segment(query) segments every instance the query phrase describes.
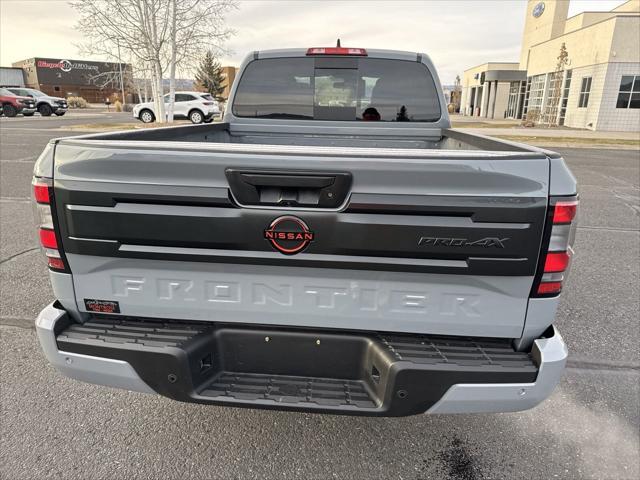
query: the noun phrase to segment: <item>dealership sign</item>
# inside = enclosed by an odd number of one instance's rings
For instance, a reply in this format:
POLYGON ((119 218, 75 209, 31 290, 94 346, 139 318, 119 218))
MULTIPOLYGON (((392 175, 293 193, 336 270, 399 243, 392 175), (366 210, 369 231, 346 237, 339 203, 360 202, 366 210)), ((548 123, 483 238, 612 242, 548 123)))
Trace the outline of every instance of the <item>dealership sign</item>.
MULTIPOLYGON (((117 87, 119 84, 119 63, 103 62, 81 61, 63 59, 35 58, 35 65, 37 73, 38 83, 51 85, 88 86, 90 85, 99 87, 106 86, 113 83, 112 87, 117 87)), ((127 64, 122 64, 123 75, 131 77, 131 66, 127 64)))
POLYGON ((57 62, 52 62, 45 60, 37 60, 37 67, 41 68, 58 69, 62 70, 64 72, 69 72, 73 69, 98 71, 98 67, 95 65, 91 65, 87 63, 75 62, 71 62, 67 60, 61 60, 57 62))

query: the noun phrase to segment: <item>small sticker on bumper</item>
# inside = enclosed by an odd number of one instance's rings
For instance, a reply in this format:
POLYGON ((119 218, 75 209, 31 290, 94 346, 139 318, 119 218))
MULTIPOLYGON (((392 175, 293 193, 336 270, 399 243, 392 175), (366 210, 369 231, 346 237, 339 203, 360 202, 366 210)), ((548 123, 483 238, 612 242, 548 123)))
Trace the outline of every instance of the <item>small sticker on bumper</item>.
POLYGON ((120 313, 119 302, 115 301, 100 300, 94 299, 86 299, 85 297, 84 301, 85 307, 88 311, 100 313, 120 313))

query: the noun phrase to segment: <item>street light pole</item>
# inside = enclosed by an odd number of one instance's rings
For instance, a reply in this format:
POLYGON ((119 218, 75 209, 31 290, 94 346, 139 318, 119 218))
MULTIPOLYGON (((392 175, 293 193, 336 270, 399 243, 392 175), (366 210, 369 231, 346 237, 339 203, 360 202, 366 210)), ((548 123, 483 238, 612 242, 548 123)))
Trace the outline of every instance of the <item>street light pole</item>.
POLYGON ((123 79, 122 64, 120 54, 120 48, 119 41, 117 42, 118 54, 118 61, 120 77, 120 84, 122 99, 122 105, 124 106, 126 102, 125 100, 125 96, 123 79))

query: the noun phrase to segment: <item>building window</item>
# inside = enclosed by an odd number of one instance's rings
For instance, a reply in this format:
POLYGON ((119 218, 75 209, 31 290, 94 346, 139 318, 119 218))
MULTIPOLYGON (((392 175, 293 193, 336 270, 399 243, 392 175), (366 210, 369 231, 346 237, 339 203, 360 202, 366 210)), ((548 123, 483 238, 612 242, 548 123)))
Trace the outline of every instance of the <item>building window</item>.
POLYGON ((580 92, 579 97, 578 108, 586 108, 588 105, 589 98, 592 80, 592 77, 583 77, 582 80, 580 92))
POLYGON ((627 76, 622 76, 616 106, 616 108, 640 108, 640 75, 631 75, 627 76))
POLYGON ((508 99, 508 103, 506 115, 509 118, 516 118, 517 113, 517 109, 520 87, 521 82, 517 81, 510 82, 510 87, 508 99))
POLYGON ((555 125, 558 121, 561 99, 563 91, 563 71, 559 71, 555 72, 548 73, 547 92, 544 108, 544 113, 540 122, 547 125, 555 125))
POLYGON ((572 74, 572 70, 567 70, 566 72, 563 93, 561 103, 561 107, 559 119, 559 125, 564 125, 565 120, 569 94, 571 82, 572 74))
POLYGON ((542 74, 530 77, 529 76, 528 94, 528 98, 526 106, 526 120, 534 122, 538 122, 541 118, 546 81, 546 74, 542 74))
POLYGON ((523 112, 525 118, 528 112, 528 106, 530 95, 531 81, 531 77, 528 77, 526 82, 525 91, 525 98, 523 112))

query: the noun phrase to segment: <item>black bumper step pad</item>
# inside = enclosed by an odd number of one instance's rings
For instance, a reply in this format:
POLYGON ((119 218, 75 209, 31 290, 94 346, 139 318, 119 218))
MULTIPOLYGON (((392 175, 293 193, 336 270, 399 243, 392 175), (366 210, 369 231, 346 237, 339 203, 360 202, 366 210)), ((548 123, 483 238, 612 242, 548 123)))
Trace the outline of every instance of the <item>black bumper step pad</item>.
POLYGON ((111 343, 124 344, 136 344, 141 346, 162 347, 180 347, 191 339, 207 330, 211 330, 210 326, 200 324, 147 322, 105 319, 98 318, 81 324, 72 324, 57 336, 58 341, 73 342, 98 345, 111 343))
POLYGON ((271 375, 229 372, 223 372, 199 394, 208 397, 229 397, 241 400, 268 400, 280 403, 296 404, 305 403, 329 406, 354 406, 360 408, 376 408, 376 403, 368 392, 364 381, 278 375, 271 375))
POLYGON ((529 354, 525 352, 514 352, 510 339, 487 339, 464 337, 447 337, 420 335, 382 335, 378 338, 388 349, 395 359, 399 361, 407 361, 420 364, 437 364, 442 363, 463 366, 475 366, 488 365, 519 369, 535 368, 529 354))
POLYGON ((158 393, 181 401, 246 407, 312 411, 363 415, 400 416, 422 413, 438 401, 452 385, 463 383, 528 383, 536 381, 538 367, 529 353, 514 351, 509 339, 494 339, 366 332, 342 332, 326 330, 309 330, 197 322, 162 321, 112 316, 96 316, 82 325, 73 323, 61 326, 57 334, 58 347, 61 351, 126 361, 150 387, 158 393))

